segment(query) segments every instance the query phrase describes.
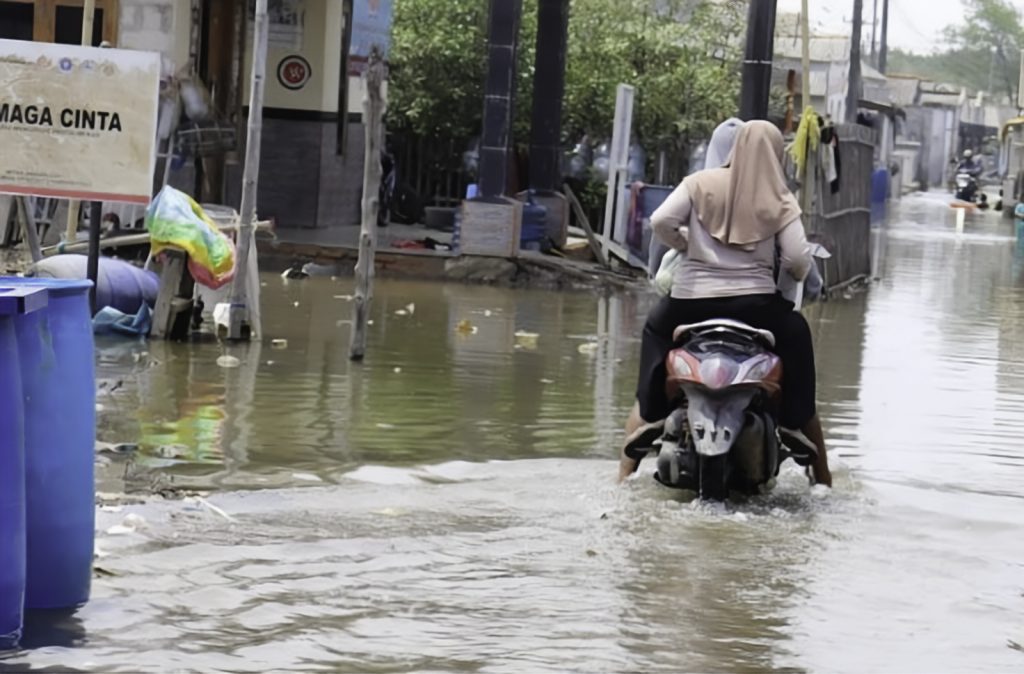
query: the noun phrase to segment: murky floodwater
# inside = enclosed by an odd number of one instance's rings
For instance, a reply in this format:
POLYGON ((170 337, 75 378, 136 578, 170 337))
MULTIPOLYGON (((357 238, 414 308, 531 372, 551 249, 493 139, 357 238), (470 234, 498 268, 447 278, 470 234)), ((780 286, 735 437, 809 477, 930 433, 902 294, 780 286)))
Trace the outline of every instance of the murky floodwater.
POLYGON ((787 472, 771 497, 721 509, 679 502, 643 478, 616 489, 614 455, 635 380, 637 332, 649 299, 380 282, 367 363, 348 364, 348 281, 266 279, 267 335, 288 340, 288 349, 232 349, 242 366, 219 369, 217 345, 109 344, 101 352, 103 440, 141 443, 134 459, 114 459, 104 474, 126 476, 129 489, 158 485, 241 491, 210 496, 213 508, 178 501, 100 513, 100 575, 90 604, 57 624, 34 616, 25 651, 0 662, 0 670, 104 671, 596 672, 669 671, 963 672, 1024 671, 1024 551, 1021 486, 1024 475, 1024 257, 1016 255, 1011 225, 992 214, 969 218, 962 234, 940 199, 924 197, 906 201, 878 241, 880 282, 866 295, 815 308, 810 317, 817 336, 822 410, 838 467, 834 493, 811 493, 795 471, 787 472), (104 533, 131 511, 143 513, 149 526, 126 536, 104 533), (538 333, 536 345, 515 336, 518 331, 538 333), (465 319, 477 330, 455 329, 465 319), (412 315, 395 314, 414 302, 412 315))

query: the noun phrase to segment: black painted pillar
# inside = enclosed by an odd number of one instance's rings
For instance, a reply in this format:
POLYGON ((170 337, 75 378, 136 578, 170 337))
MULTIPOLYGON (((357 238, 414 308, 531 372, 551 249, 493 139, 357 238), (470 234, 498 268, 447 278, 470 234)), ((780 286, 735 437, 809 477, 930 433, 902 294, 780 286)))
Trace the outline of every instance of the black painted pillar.
POLYGON ((538 21, 533 88, 529 177, 530 187, 539 190, 558 190, 561 186, 561 126, 565 80, 567 33, 569 13, 569 0, 538 0, 538 21))
POLYGON ((513 117, 517 43, 521 17, 522 0, 490 0, 490 9, 488 39, 488 69, 484 92, 483 128, 480 150, 479 188, 481 196, 489 197, 500 196, 505 192, 507 181, 513 117))
POLYGON ((748 21, 745 52, 742 70, 740 105, 740 118, 744 120, 767 119, 772 71, 773 45, 776 15, 776 0, 750 0, 748 11, 748 21))

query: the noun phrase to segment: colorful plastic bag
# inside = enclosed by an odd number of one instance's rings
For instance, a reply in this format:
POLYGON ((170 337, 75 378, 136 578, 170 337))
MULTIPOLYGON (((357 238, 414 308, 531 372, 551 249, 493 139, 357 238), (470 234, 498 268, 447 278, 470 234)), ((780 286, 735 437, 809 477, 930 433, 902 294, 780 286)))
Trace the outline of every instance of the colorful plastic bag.
POLYGON ((216 225, 189 195, 166 185, 148 206, 145 222, 150 235, 152 254, 157 254, 170 246, 187 252, 189 270, 196 282, 213 289, 220 288, 232 280, 235 269, 235 251, 233 242, 220 231, 216 225))

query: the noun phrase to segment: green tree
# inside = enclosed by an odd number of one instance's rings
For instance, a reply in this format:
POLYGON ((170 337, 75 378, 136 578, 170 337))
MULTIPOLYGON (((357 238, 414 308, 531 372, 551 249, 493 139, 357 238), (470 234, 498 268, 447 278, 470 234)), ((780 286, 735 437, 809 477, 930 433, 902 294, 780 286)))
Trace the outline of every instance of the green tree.
POLYGON ((742 29, 742 0, 726 0, 722 2, 671 0, 656 3, 646 0, 575 0, 570 21, 565 109, 566 128, 600 137, 610 134, 614 110, 616 84, 625 83, 635 85, 634 131, 639 141, 649 150, 672 148, 679 149, 710 134, 716 124, 735 112, 739 83, 739 36, 742 29))
MULTIPOLYGON (((610 136, 617 83, 630 83, 638 88, 633 118, 636 137, 650 150, 682 147, 706 136, 721 119, 735 113, 744 0, 572 0, 570 16, 564 118, 564 128, 570 133, 600 138, 610 136)), ((395 0, 389 118, 391 126, 424 135, 464 140, 479 133, 483 103, 483 83, 486 67, 487 0, 395 0)), ((525 0, 520 40, 514 137, 521 143, 528 139, 536 26, 536 0, 525 0)))
MULTIPOLYGON (((1019 75, 1020 50, 1024 47, 1024 15, 1008 0, 964 0, 966 17, 963 24, 947 27, 947 36, 956 46, 976 55, 980 52, 987 55, 990 49, 994 50, 994 75, 1009 98, 1015 101, 1019 75)), ((975 72, 976 77, 981 73, 975 72)))
POLYGON ((466 138, 477 132, 482 112, 482 98, 486 59, 486 34, 487 4, 481 0, 397 0, 394 5, 389 90, 389 122, 394 126, 426 136, 439 136, 447 138, 466 138))

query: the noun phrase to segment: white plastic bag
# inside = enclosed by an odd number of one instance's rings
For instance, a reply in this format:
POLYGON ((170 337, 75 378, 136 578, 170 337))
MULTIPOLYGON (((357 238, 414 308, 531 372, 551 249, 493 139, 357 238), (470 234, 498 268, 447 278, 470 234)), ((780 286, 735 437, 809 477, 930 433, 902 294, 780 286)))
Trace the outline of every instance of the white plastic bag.
POLYGON ((654 291, 661 296, 666 296, 670 294, 672 287, 673 279, 675 271, 682 263, 684 259, 681 252, 675 249, 670 249, 662 258, 659 268, 654 278, 651 282, 654 291))

